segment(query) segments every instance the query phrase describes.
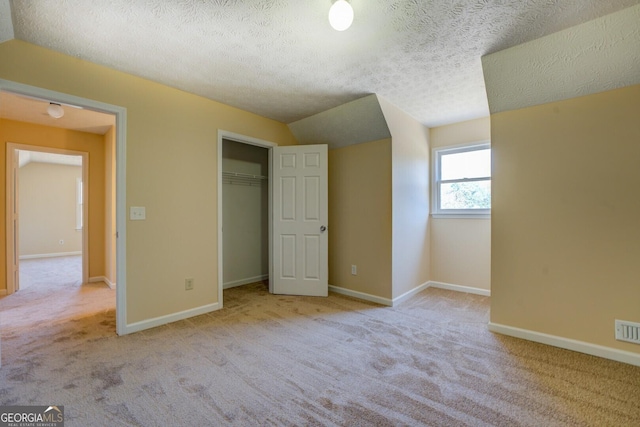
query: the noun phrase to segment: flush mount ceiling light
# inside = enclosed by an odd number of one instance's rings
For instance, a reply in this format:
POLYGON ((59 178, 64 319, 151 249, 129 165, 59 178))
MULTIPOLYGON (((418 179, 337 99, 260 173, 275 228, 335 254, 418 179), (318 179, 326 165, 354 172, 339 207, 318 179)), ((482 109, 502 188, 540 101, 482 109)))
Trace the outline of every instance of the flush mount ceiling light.
POLYGON ((336 0, 330 8, 328 17, 330 24, 335 30, 339 31, 343 31, 349 28, 353 22, 354 14, 352 6, 345 0, 336 0))
POLYGON ((57 119, 63 117, 64 115, 64 110, 61 105, 56 103, 50 102, 50 103, 47 109, 48 114, 53 118, 57 119))

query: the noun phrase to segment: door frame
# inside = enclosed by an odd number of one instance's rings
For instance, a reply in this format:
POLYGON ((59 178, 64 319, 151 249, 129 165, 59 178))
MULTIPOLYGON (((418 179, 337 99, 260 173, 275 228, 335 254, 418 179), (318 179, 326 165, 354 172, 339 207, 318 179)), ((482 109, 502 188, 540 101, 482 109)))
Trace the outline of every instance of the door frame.
POLYGON ((96 111, 114 115, 116 120, 115 138, 116 152, 115 160, 116 178, 116 319, 116 334, 123 335, 129 333, 127 329, 126 284, 126 146, 127 124, 127 110, 123 107, 72 95, 2 79, 0 79, 0 90, 48 100, 54 102, 74 105, 96 111))
MULTIPOLYGON (((89 191, 89 153, 85 152, 24 144, 18 143, 6 142, 6 202, 5 206, 6 232, 6 258, 7 262, 6 283, 8 295, 15 293, 16 289, 13 271, 9 272, 9 260, 15 258, 19 267, 19 236, 14 232, 13 217, 10 213, 14 205, 15 200, 19 200, 18 182, 17 175, 14 175, 14 170, 18 170, 20 166, 16 166, 18 150, 24 151, 41 152, 77 156, 82 156, 82 193, 83 200, 88 201, 89 191)), ((81 243, 82 241, 82 284, 87 284, 89 280, 88 262, 89 258, 88 233, 88 226, 90 219, 88 215, 88 203, 83 203, 82 209, 83 221, 81 243)), ((18 205, 18 218, 20 217, 19 204, 18 205)))
MULTIPOLYGON (((222 188, 222 155, 223 139, 235 142, 266 148, 268 151, 268 162, 269 166, 268 175, 268 203, 269 217, 268 221, 269 227, 269 275, 271 278, 273 271, 273 257, 271 245, 273 228, 272 207, 272 148, 277 146, 278 144, 268 141, 239 134, 223 130, 218 130, 217 143, 217 173, 218 237, 218 297, 219 307, 223 309, 223 288, 224 284, 223 275, 223 211, 222 188)), ((269 292, 272 292, 272 281, 269 279, 269 292)))

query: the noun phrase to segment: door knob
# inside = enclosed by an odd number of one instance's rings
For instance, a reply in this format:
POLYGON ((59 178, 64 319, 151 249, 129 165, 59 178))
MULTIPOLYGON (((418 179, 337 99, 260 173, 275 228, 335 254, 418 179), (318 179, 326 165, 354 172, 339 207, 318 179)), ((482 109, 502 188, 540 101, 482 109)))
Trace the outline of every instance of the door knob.
POLYGON ((327 227, 323 225, 320 227, 320 231, 322 232, 326 231, 327 227))

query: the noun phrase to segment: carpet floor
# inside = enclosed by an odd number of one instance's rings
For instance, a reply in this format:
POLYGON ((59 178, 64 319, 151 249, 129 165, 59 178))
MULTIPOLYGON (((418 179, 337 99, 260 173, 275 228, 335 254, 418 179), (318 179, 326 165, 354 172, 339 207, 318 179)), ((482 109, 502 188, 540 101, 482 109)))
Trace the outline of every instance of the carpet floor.
POLYGON ((76 256, 58 257, 20 260, 20 290, 10 296, 0 297, 0 329, 6 332, 19 328, 31 328, 63 322, 67 322, 72 319, 88 316, 100 312, 115 309, 115 290, 110 289, 104 282, 91 283, 82 285, 82 256, 76 256))
POLYGON ((223 310, 122 337, 115 336, 115 310, 107 309, 84 316, 35 327, 19 326, 1 330, 3 366, 0 370, 0 405, 64 405, 67 426, 163 426, 167 425, 264 426, 640 426, 640 367, 634 366, 491 333, 487 330, 489 298, 430 288, 395 307, 383 307, 332 293, 326 298, 270 295, 265 284, 258 283, 225 290, 223 310))

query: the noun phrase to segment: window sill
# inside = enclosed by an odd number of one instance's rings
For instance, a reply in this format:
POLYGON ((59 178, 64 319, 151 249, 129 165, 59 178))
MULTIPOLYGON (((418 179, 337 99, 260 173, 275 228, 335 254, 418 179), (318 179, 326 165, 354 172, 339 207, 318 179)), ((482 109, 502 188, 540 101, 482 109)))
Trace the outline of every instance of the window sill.
POLYGON ((458 213, 452 214, 438 213, 434 213, 430 216, 435 219, 491 219, 491 214, 470 214, 458 213))

